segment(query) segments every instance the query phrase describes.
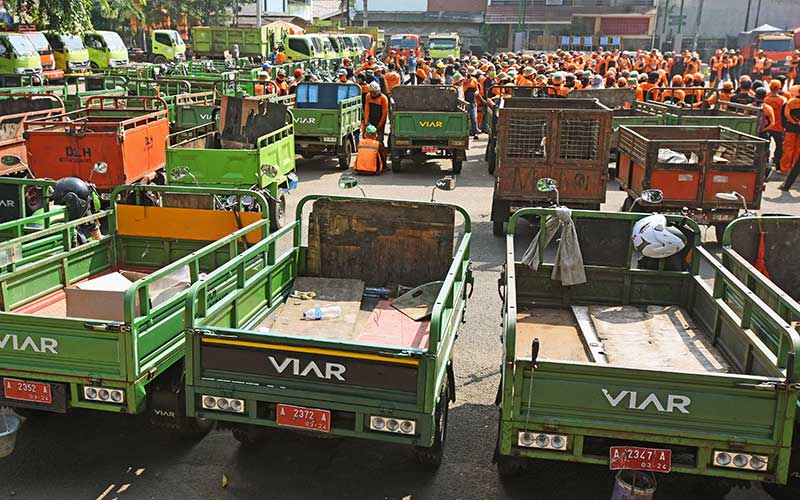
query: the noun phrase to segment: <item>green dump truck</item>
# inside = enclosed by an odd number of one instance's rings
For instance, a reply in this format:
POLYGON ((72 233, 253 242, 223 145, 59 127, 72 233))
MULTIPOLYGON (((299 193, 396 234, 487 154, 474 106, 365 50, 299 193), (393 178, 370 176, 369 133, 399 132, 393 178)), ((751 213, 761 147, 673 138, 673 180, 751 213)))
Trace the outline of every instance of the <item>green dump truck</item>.
POLYGON ((340 170, 349 168, 352 155, 356 148, 356 135, 360 129, 363 112, 360 86, 352 84, 326 83, 308 83, 304 82, 297 86, 296 99, 293 111, 294 120, 295 144, 298 153, 307 158, 320 154, 337 157, 340 170))
POLYGON ((234 437, 244 444, 254 444, 276 429, 299 430, 322 436, 357 437, 413 446, 421 463, 438 468, 445 440, 449 403, 455 399, 453 348, 464 314, 471 277, 470 264, 471 229, 469 217, 463 209, 452 205, 342 197, 308 196, 300 202, 294 222, 242 253, 243 262, 223 265, 190 290, 187 304, 189 368, 187 374, 188 414, 232 428, 234 437), (459 245, 454 249, 456 212, 464 218, 459 245), (305 230, 303 209, 309 209, 308 246, 301 246, 305 230), (412 289, 405 301, 394 297, 397 289, 412 289), (317 295, 307 300, 296 298, 311 290, 317 295), (304 316, 319 314, 320 321, 304 321, 304 316), (331 309, 340 313, 329 318, 331 309))
POLYGON ((128 414, 148 414, 152 423, 188 436, 204 435, 211 425, 185 416, 183 399, 184 309, 189 286, 224 263, 237 263, 247 241, 254 243, 267 236, 266 201, 260 194, 247 191, 181 187, 121 186, 112 195, 111 208, 0 243, 0 254, 6 255, 0 274, 0 377, 3 389, 0 393, 0 406, 10 406, 21 413, 34 412, 64 413, 76 408, 128 414), (190 209, 148 205, 136 201, 145 190, 165 196, 205 195, 206 209, 190 209), (107 221, 106 233, 79 245, 75 236, 82 226, 107 221), (52 242, 49 248, 29 257, 9 249, 46 241, 52 242), (119 196, 134 193, 124 203, 115 203, 119 196))
POLYGON ((407 157, 419 163, 424 162, 429 154, 433 154, 440 158, 449 158, 452 162, 452 169, 455 174, 460 173, 469 147, 469 122, 467 112, 467 103, 460 99, 452 87, 444 86, 426 85, 422 86, 397 86, 392 91, 393 104, 389 118, 391 126, 390 149, 391 167, 394 172, 399 172, 402 168, 402 160, 407 157))
POLYGON ((183 80, 162 80, 140 79, 127 79, 127 86, 129 95, 140 96, 148 96, 161 97, 167 104, 171 131, 181 131, 212 123, 218 115, 219 107, 216 102, 214 93, 209 91, 193 91, 191 82, 183 80))
POLYGON ((221 27, 195 26, 191 29, 193 53, 197 56, 218 59, 223 58, 226 52, 233 54, 235 45, 238 49, 239 55, 245 57, 254 57, 264 60, 273 48, 283 43, 285 38, 288 34, 286 28, 262 26, 261 28, 253 27, 221 27))
POLYGON ((249 97, 245 98, 223 96, 218 129, 213 124, 194 128, 170 136, 166 153, 167 182, 174 185, 207 186, 248 189, 253 189, 264 194, 269 200, 269 216, 274 229, 281 227, 285 221, 286 192, 296 187, 294 129, 292 114, 286 105, 273 101, 274 96, 249 97))
POLYGON ((502 338, 504 352, 498 402, 501 408, 496 460, 502 476, 521 472, 525 459, 577 462, 616 468, 640 467, 662 473, 697 474, 698 485, 714 492, 703 498, 720 498, 735 480, 751 480, 784 485, 789 478, 794 443, 795 465, 797 451, 796 420, 800 371, 800 337, 793 327, 753 293, 700 244, 701 231, 693 221, 680 216, 666 216, 667 223, 688 242, 681 252, 664 259, 639 258, 643 247, 633 245, 634 226, 645 214, 571 211, 587 282, 568 286, 554 279, 554 252, 537 250, 549 247, 544 230, 522 258, 515 258, 515 231, 523 217, 532 219, 542 228, 555 209, 523 209, 512 216, 507 233, 507 261, 499 283, 503 299, 502 338))

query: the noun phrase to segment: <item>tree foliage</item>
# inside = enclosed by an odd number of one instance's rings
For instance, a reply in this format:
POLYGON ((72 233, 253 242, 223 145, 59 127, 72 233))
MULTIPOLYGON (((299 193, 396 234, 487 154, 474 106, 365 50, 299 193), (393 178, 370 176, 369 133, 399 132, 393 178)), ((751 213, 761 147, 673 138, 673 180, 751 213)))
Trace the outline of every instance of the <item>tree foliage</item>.
POLYGON ((16 14, 17 20, 28 23, 33 23, 44 28, 66 33, 74 33, 78 34, 92 28, 91 17, 93 0, 5 0, 11 8, 12 12, 16 14))

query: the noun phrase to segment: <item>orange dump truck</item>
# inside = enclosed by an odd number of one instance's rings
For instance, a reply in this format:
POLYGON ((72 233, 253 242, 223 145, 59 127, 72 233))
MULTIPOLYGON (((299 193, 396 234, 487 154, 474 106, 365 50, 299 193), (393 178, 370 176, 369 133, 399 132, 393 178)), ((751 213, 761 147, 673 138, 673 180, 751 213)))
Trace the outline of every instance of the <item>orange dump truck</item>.
POLYGON ((93 176, 92 180, 100 191, 109 191, 118 186, 154 179, 166 165, 165 143, 169 134, 168 109, 165 100, 155 97, 93 96, 87 100, 85 108, 72 112, 25 122, 25 134, 29 168, 35 177, 56 179, 72 176, 87 180, 92 172, 95 164, 104 163, 108 165, 106 173, 93 176))

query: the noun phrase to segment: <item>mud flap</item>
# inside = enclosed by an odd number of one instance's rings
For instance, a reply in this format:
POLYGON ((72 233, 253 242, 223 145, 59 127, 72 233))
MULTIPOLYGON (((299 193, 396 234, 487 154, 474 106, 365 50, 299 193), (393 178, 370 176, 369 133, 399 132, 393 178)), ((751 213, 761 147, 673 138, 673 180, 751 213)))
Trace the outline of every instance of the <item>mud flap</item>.
POLYGON ((454 363, 450 362, 447 367, 448 380, 449 390, 449 401, 453 404, 456 400, 456 390, 453 364, 454 363))

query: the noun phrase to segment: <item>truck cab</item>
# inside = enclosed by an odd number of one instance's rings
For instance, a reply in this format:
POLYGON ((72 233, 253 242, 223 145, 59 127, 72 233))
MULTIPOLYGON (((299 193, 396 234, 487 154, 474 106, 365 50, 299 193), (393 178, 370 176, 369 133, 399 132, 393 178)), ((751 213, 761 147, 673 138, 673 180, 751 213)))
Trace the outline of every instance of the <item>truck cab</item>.
POLYGON ((35 47, 25 35, 17 33, 0 33, 0 75, 38 75, 42 73, 42 67, 39 55, 35 47))
POLYGON ((63 79, 64 72, 56 67, 54 53, 52 48, 43 33, 34 29, 28 30, 24 30, 20 27, 20 32, 25 35, 35 48, 39 54, 40 58, 40 62, 43 71, 43 75, 51 81, 59 80, 63 79))
POLYGON ((124 67, 129 63, 128 51, 121 37, 116 32, 110 31, 96 31, 83 34, 83 41, 89 52, 90 64, 93 69, 104 69, 124 67))
POLYGON ((393 35, 390 40, 388 49, 407 57, 413 54, 414 55, 419 58, 422 54, 422 47, 419 35, 411 34, 400 34, 396 35, 393 35))
POLYGON ((459 35, 456 33, 444 34, 438 34, 434 33, 430 35, 428 47, 430 56, 434 59, 442 59, 451 56, 460 59, 461 41, 459 35))
POLYGON ((56 67, 62 70, 66 74, 82 73, 88 71, 90 66, 89 57, 89 53, 81 38, 77 35, 63 34, 48 31, 44 33, 47 40, 53 50, 55 59, 56 67))
POLYGON ((320 52, 320 57, 324 59, 336 59, 340 57, 337 52, 334 48, 328 36, 320 34, 307 35, 312 39, 312 43, 318 48, 318 52, 320 52))
POLYGON ((186 45, 180 34, 175 30, 158 29, 153 31, 151 38, 151 45, 149 53, 150 59, 153 63, 162 64, 169 62, 180 62, 186 60, 186 45))
POLYGON ((323 58, 323 51, 319 40, 314 39, 311 35, 291 35, 286 38, 285 53, 287 61, 301 61, 316 58, 323 58))
POLYGON ((794 48, 794 41, 793 36, 789 33, 769 33, 760 36, 757 45, 757 49, 763 51, 773 62, 770 69, 773 77, 779 74, 785 74, 788 70, 788 60, 792 56, 794 48))

